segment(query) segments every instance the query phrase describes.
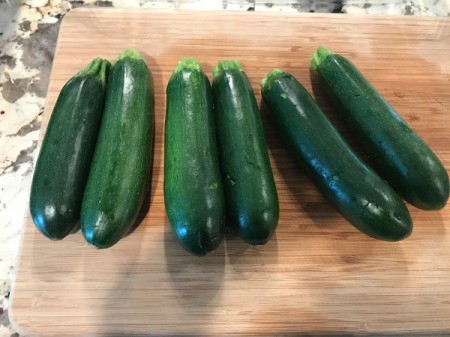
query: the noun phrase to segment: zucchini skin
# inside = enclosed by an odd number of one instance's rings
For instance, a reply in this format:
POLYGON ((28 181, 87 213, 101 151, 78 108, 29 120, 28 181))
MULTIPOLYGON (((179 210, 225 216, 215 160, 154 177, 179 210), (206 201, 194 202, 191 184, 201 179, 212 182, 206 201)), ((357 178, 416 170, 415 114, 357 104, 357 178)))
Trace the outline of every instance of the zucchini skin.
POLYGON ((356 228, 371 237, 386 241, 399 241, 409 236, 412 230, 412 220, 404 202, 392 189, 389 185, 359 159, 344 140, 303 86, 290 74, 274 71, 266 80, 262 87, 262 96, 271 113, 276 126, 297 161, 316 186, 344 218, 356 228))
POLYGON ((216 68, 212 86, 215 122, 222 176, 224 187, 228 221, 238 228, 239 235, 247 242, 254 245, 265 244, 272 236, 277 226, 279 215, 279 205, 277 192, 271 167, 259 111, 255 96, 249 80, 237 61, 222 61, 216 68))
POLYGON ((110 65, 109 61, 96 58, 87 67, 69 80, 61 90, 49 121, 48 126, 37 161, 32 181, 29 206, 32 218, 37 228, 47 237, 54 240, 61 240, 75 228, 79 221, 82 198, 89 171, 103 112, 104 100, 106 89, 106 80, 110 65))
POLYGON ((164 185, 164 197, 166 210, 173 233, 182 246, 189 252, 198 256, 202 256, 216 249, 220 244, 223 238, 225 214, 225 201, 220 172, 214 126, 214 121, 210 83, 196 59, 188 59, 180 62, 175 69, 167 87, 167 100, 165 126, 164 185))
POLYGON ((117 59, 111 70, 108 85, 104 114, 92 165, 83 199, 81 217, 81 226, 84 237, 89 244, 97 248, 108 248, 115 244, 130 230, 138 215, 147 192, 152 156, 154 124, 154 110, 153 83, 152 76, 145 62, 135 50, 125 50, 117 59))
POLYGON ((375 168, 383 178, 387 180, 400 196, 415 207, 426 210, 437 210, 442 208, 446 205, 449 195, 449 176, 441 161, 422 139, 417 135, 349 60, 338 54, 329 54, 316 66, 314 71, 319 78, 321 85, 327 93, 331 101, 340 113, 344 121, 373 161, 375 168))

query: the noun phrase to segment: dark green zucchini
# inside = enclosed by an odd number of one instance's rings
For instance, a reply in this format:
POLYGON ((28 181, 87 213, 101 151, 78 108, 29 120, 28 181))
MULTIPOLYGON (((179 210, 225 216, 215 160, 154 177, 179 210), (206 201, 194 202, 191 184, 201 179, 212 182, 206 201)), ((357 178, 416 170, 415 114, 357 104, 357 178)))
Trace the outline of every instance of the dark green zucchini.
POLYGON ((413 205, 424 210, 435 210, 443 208, 446 204, 449 196, 449 179, 447 171, 435 154, 426 144, 406 123, 348 59, 323 48, 319 47, 314 54, 311 61, 311 69, 319 78, 321 84, 338 110, 350 129, 363 146, 373 161, 375 168, 393 187, 400 196, 413 205))
POLYGON ((138 215, 147 192, 153 143, 154 115, 153 80, 146 63, 137 51, 128 48, 116 60, 110 72, 104 114, 99 134, 92 165, 83 199, 81 217, 82 232, 87 242, 91 245, 98 248, 107 248, 115 244, 130 230, 138 215))
POLYGON ((55 240, 64 238, 75 228, 79 221, 82 198, 102 117, 107 76, 111 64, 106 60, 96 58, 85 68, 68 81, 61 90, 51 116, 36 165, 32 182, 29 207, 32 218, 37 228, 47 237, 55 240))
POLYGON ((387 241, 397 241, 408 237, 412 230, 412 220, 404 202, 392 189, 389 185, 359 159, 344 140, 304 87, 291 75, 275 69, 262 82, 262 97, 270 111, 276 126, 297 161, 316 186, 344 218, 360 231, 374 238, 387 241))
POLYGON ((192 254, 201 256, 217 248, 222 243, 225 213, 225 203, 221 179, 214 126, 214 121, 210 83, 203 71, 200 64, 195 59, 191 58, 178 63, 167 86, 167 104, 165 126, 164 193, 167 214, 174 234, 183 247, 192 254))
POLYGON ((279 206, 277 192, 271 168, 260 115, 258 107, 252 87, 246 75, 237 61, 223 61, 218 63, 214 69, 214 76, 212 88, 215 121, 220 163, 225 194, 228 221, 237 227, 240 236, 250 244, 264 244, 270 239, 276 228, 279 215, 279 206))

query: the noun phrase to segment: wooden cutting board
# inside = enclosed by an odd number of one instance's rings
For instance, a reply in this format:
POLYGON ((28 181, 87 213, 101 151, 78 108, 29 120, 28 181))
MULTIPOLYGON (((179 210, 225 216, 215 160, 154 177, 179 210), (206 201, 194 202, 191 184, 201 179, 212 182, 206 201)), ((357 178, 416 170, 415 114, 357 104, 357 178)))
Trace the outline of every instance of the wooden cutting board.
POLYGON ((240 240, 232 229, 227 229, 226 238, 217 251, 203 258, 191 256, 176 243, 170 231, 163 204, 163 132, 165 108, 165 88, 175 64, 184 57, 194 56, 199 59, 210 78, 213 66, 220 60, 234 58, 240 60, 251 81, 260 103, 259 82, 267 72, 277 67, 294 74, 317 99, 326 112, 353 145, 351 139, 309 74, 309 59, 317 46, 322 45, 351 58, 374 85, 436 152, 449 170, 450 162, 450 20, 446 18, 390 17, 362 17, 346 15, 310 14, 156 11, 120 9, 78 9, 70 12, 62 23, 52 72, 43 124, 43 133, 60 89, 69 78, 96 56, 114 59, 125 48, 134 47, 144 54, 155 80, 156 110, 156 138, 152 189, 142 212, 139 226, 116 246, 106 250, 96 250, 87 246, 78 232, 59 242, 52 242, 41 236, 27 216, 12 306, 13 321, 23 332, 41 336, 220 335, 241 334, 268 335, 350 333, 450 333, 450 205, 440 211, 427 212, 410 207, 415 226, 412 236, 399 244, 373 240, 360 233, 338 215, 296 165, 277 135, 263 107, 262 115, 280 200, 281 214, 276 236, 266 246, 252 247, 240 240))

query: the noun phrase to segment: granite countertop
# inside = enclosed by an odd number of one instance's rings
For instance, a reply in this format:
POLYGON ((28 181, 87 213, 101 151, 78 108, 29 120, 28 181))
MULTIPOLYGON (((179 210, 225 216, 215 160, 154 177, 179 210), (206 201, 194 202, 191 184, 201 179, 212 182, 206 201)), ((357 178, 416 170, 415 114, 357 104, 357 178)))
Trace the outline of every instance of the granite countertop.
POLYGON ((12 278, 14 274, 28 196, 40 127, 55 46, 61 20, 66 13, 75 7, 121 7, 179 9, 201 9, 255 11, 288 11, 380 15, 405 15, 450 16, 450 0, 397 0, 393 1, 369 0, 326 1, 300 0, 293 1, 283 0, 262 1, 252 0, 243 1, 231 0, 44 0, 0 0, 0 234, 0 337, 19 336, 10 323, 8 316, 9 298, 12 278))

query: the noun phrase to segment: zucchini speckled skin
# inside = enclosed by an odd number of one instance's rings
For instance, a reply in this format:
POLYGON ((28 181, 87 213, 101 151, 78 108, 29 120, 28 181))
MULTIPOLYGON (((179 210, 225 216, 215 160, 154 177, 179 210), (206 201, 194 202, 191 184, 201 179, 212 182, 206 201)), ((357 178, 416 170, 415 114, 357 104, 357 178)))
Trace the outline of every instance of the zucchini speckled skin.
POLYGON ((37 228, 47 237, 54 240, 62 239, 66 236, 75 228, 79 221, 82 198, 89 171, 103 112, 106 84, 110 63, 106 60, 96 58, 83 70, 70 79, 61 90, 51 116, 36 165, 32 182, 30 197, 30 210, 32 218, 37 228))
POLYGON ((265 244, 273 234, 277 226, 279 214, 279 205, 277 192, 270 163, 259 110, 252 87, 246 75, 237 61, 223 61, 218 63, 214 70, 214 76, 212 88, 216 129, 219 151, 219 155, 227 208, 227 221, 231 223, 238 228, 239 235, 250 244, 265 244))
POLYGON ((311 61, 311 69, 319 77, 321 85, 325 90, 354 135, 364 147, 374 164, 375 168, 404 199, 416 207, 426 210, 435 210, 443 208, 447 203, 449 196, 449 177, 446 170, 436 155, 421 138, 417 135, 349 60, 323 48, 318 48, 311 61))
POLYGON ((223 236, 225 213, 225 203, 220 172, 214 126, 214 121, 210 83, 196 59, 187 59, 178 63, 167 86, 167 104, 165 126, 164 188, 164 195, 167 214, 174 234, 183 247, 191 253, 200 256, 204 255, 218 247, 222 240, 223 236))
POLYGON ((152 153, 154 124, 153 83, 151 74, 144 59, 134 50, 129 49, 124 51, 115 62, 111 70, 108 85, 104 114, 92 165, 83 199, 81 217, 82 232, 87 242, 91 245, 98 248, 107 248, 115 244, 130 230, 138 215, 147 192, 152 153))
POLYGON ((401 240, 409 236, 412 230, 412 221, 409 213, 403 201, 386 182, 360 160, 347 144, 303 86, 290 74, 275 70, 267 75, 262 84, 262 93, 263 99, 270 111, 279 133, 283 138, 297 161, 316 186, 344 218, 348 220, 357 229, 371 237, 386 241, 396 241, 401 240))

